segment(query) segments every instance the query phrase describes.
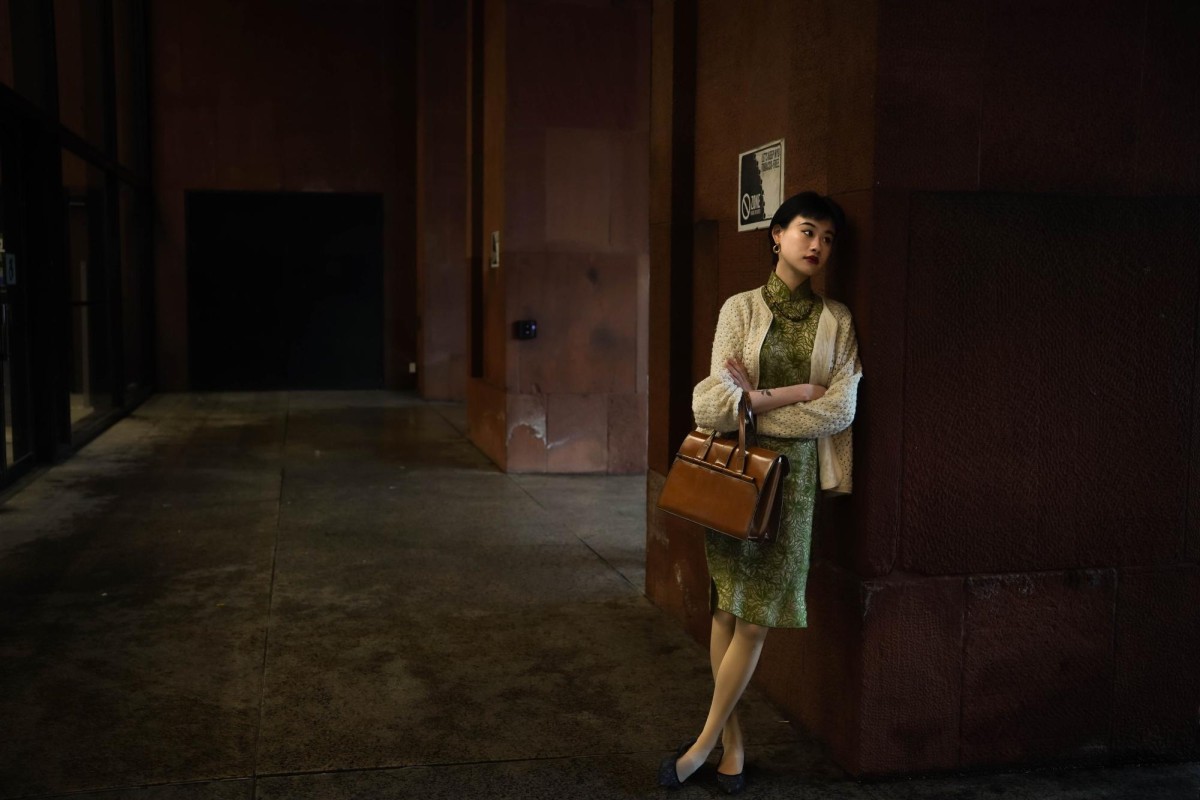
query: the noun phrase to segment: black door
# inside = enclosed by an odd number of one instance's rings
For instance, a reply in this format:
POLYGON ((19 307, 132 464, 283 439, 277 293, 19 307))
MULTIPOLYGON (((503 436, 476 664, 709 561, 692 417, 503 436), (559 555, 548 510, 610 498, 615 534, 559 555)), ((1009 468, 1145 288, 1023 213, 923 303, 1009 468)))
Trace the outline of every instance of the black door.
POLYGON ((14 131, 0 123, 0 419, 3 423, 3 446, 0 450, 0 486, 31 463, 33 450, 29 367, 27 263, 22 257, 24 197, 20 141, 14 131))
POLYGON ((382 198, 378 195, 229 192, 189 192, 186 207, 190 375, 194 390, 355 389, 383 387, 382 260, 382 198))

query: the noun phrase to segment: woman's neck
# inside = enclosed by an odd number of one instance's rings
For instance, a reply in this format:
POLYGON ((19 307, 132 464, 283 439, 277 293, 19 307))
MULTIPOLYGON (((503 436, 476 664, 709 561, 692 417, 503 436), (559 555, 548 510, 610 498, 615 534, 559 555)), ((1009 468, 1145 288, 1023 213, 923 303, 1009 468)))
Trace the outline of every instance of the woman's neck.
POLYGON ((787 286, 790 292, 794 293, 799 286, 809 279, 808 276, 802 274, 788 265, 781 259, 779 259, 775 269, 775 273, 787 286))

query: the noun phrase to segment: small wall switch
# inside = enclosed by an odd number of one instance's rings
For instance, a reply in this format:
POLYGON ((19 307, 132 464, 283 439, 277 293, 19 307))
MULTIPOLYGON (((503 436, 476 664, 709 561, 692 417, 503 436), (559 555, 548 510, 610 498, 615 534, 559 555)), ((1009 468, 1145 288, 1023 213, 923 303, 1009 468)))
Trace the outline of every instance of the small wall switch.
POLYGON ((410 362, 409 365, 409 370, 408 370, 410 374, 416 373, 417 369, 417 365, 416 362, 410 362))

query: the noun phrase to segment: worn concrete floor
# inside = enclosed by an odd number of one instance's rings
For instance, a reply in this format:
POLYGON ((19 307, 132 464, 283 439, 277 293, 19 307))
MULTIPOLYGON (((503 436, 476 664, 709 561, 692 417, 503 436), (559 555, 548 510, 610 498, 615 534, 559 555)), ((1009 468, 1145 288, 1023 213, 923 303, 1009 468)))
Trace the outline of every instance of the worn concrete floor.
MULTIPOLYGON (((666 796, 653 783, 658 760, 702 723, 710 688, 706 653, 642 597, 644 519, 643 478, 504 475, 464 438, 464 409, 389 392, 159 395, 63 465, 48 470, 0 501, 0 796, 172 800, 216 798, 623 798, 666 796)), ((850 780, 753 690, 742 708, 751 744, 748 798, 1040 798, 1194 800, 1200 796, 1200 765, 941 777, 867 784, 850 780)), ((717 796, 710 766, 678 796, 717 796)))

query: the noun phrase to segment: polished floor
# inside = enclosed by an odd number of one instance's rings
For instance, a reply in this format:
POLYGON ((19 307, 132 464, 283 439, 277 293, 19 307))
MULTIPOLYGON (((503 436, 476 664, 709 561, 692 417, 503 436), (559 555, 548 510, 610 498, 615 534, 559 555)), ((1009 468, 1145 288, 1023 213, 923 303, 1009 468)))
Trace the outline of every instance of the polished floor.
MULTIPOLYGON (((0 796, 165 800, 279 798, 629 798, 666 796, 653 785, 658 760, 702 723, 710 687, 706 653, 643 597, 644 480, 640 477, 506 475, 497 471, 466 439, 463 407, 382 392, 159 395, 61 466, 45 471, 0 500, 0 796)), ((1186 765, 943 777, 872 783, 850 781, 770 704, 751 690, 742 712, 752 743, 749 798, 1040 798, 1194 800, 1200 795, 1200 766, 1186 765)), ((710 765, 679 796, 717 796, 710 765)))

